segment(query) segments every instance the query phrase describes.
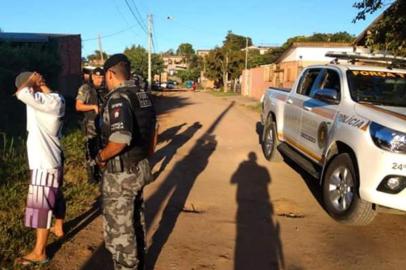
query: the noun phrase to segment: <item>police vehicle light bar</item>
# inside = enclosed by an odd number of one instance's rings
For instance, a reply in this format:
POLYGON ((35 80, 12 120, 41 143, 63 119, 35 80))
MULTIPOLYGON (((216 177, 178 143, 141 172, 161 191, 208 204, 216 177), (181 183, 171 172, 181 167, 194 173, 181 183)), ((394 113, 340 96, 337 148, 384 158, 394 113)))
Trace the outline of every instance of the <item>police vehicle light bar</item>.
POLYGON ((385 63, 400 64, 405 65, 406 63, 406 57, 401 57, 392 55, 384 54, 363 53, 355 52, 338 52, 330 51, 325 54, 326 57, 331 57, 336 59, 337 60, 347 60, 351 62, 354 62, 362 60, 366 62, 376 62, 385 63))

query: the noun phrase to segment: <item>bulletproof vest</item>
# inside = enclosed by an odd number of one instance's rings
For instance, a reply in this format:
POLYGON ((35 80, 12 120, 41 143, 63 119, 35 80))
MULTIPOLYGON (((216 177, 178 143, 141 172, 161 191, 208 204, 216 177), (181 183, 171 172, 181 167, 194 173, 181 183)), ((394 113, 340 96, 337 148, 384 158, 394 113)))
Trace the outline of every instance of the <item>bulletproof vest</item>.
POLYGON ((139 86, 133 85, 122 87, 114 91, 105 104, 103 114, 103 119, 106 123, 102 127, 102 138, 104 146, 108 143, 108 139, 110 135, 110 130, 105 130, 110 128, 110 119, 106 119, 110 117, 109 108, 109 101, 113 98, 121 97, 125 99, 130 105, 133 116, 133 125, 134 129, 132 132, 132 140, 129 146, 128 145, 119 156, 122 163, 123 169, 127 170, 138 163, 141 160, 147 157, 149 149, 155 128, 156 120, 156 114, 150 96, 139 88, 139 86))
MULTIPOLYGON (((90 85, 88 85, 89 89, 89 97, 87 101, 86 102, 87 105, 98 105, 99 103, 97 90, 92 86, 90 85)), ((92 109, 91 111, 84 112, 85 121, 94 121, 97 115, 96 114, 92 109)))
POLYGON ((108 94, 107 90, 103 87, 102 88, 96 89, 97 95, 97 103, 100 109, 101 108, 103 107, 106 100, 107 94, 108 94))

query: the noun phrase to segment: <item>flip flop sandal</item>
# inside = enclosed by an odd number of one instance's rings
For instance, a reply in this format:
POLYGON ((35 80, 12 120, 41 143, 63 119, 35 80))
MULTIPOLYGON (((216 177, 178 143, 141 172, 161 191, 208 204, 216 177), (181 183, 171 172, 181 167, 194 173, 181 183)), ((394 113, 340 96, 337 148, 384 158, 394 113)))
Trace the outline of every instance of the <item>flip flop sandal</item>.
POLYGON ((27 266, 37 266, 47 264, 49 262, 49 258, 45 258, 47 259, 36 261, 38 260, 31 260, 23 257, 19 257, 21 258, 16 259, 15 263, 16 265, 27 266))

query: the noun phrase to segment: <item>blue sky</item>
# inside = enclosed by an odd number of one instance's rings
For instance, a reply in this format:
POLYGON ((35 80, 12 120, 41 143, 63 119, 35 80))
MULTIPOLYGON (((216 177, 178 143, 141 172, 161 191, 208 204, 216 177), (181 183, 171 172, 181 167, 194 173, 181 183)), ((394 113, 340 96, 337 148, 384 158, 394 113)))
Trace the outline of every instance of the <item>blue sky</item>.
MULTIPOLYGON (((155 52, 165 51, 171 48, 176 49, 180 43, 187 42, 191 43, 195 49, 209 49, 221 44, 228 30, 238 34, 250 36, 255 44, 268 44, 275 45, 282 44, 287 38, 297 35, 310 35, 315 32, 329 32, 346 31, 357 36, 381 11, 368 17, 366 21, 362 21, 355 24, 351 22, 357 11, 351 6, 356 0, 202 0, 127 0, 136 15, 135 4, 145 24, 147 14, 153 14, 154 20, 154 36, 155 52)), ((81 34, 82 40, 82 54, 85 56, 93 52, 98 47, 96 38, 99 34, 106 37, 102 39, 103 49, 109 54, 121 52, 127 47, 136 44, 146 47, 146 35, 136 21, 126 4, 126 0, 100 0, 96 1, 70 0, 59 1, 53 0, 16 0, 2 2, 0 10, 0 28, 6 32, 32 32, 81 34)))

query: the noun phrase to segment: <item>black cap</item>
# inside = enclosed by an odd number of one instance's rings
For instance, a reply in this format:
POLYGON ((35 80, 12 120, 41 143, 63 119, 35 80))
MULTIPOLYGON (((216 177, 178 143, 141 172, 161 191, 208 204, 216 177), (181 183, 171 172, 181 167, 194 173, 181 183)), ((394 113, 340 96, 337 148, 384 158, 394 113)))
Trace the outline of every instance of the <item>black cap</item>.
POLYGON ((123 54, 115 54, 113 55, 107 59, 105 63, 103 68, 106 73, 108 69, 116 65, 121 62, 128 64, 128 68, 130 68, 130 62, 127 57, 123 54))
POLYGON ((33 72, 27 71, 23 72, 22 72, 16 77, 15 84, 16 87, 19 88, 29 80, 33 74, 33 72))
POLYGON ((99 67, 96 67, 94 70, 93 68, 92 75, 103 76, 104 76, 104 72, 103 68, 99 67))

